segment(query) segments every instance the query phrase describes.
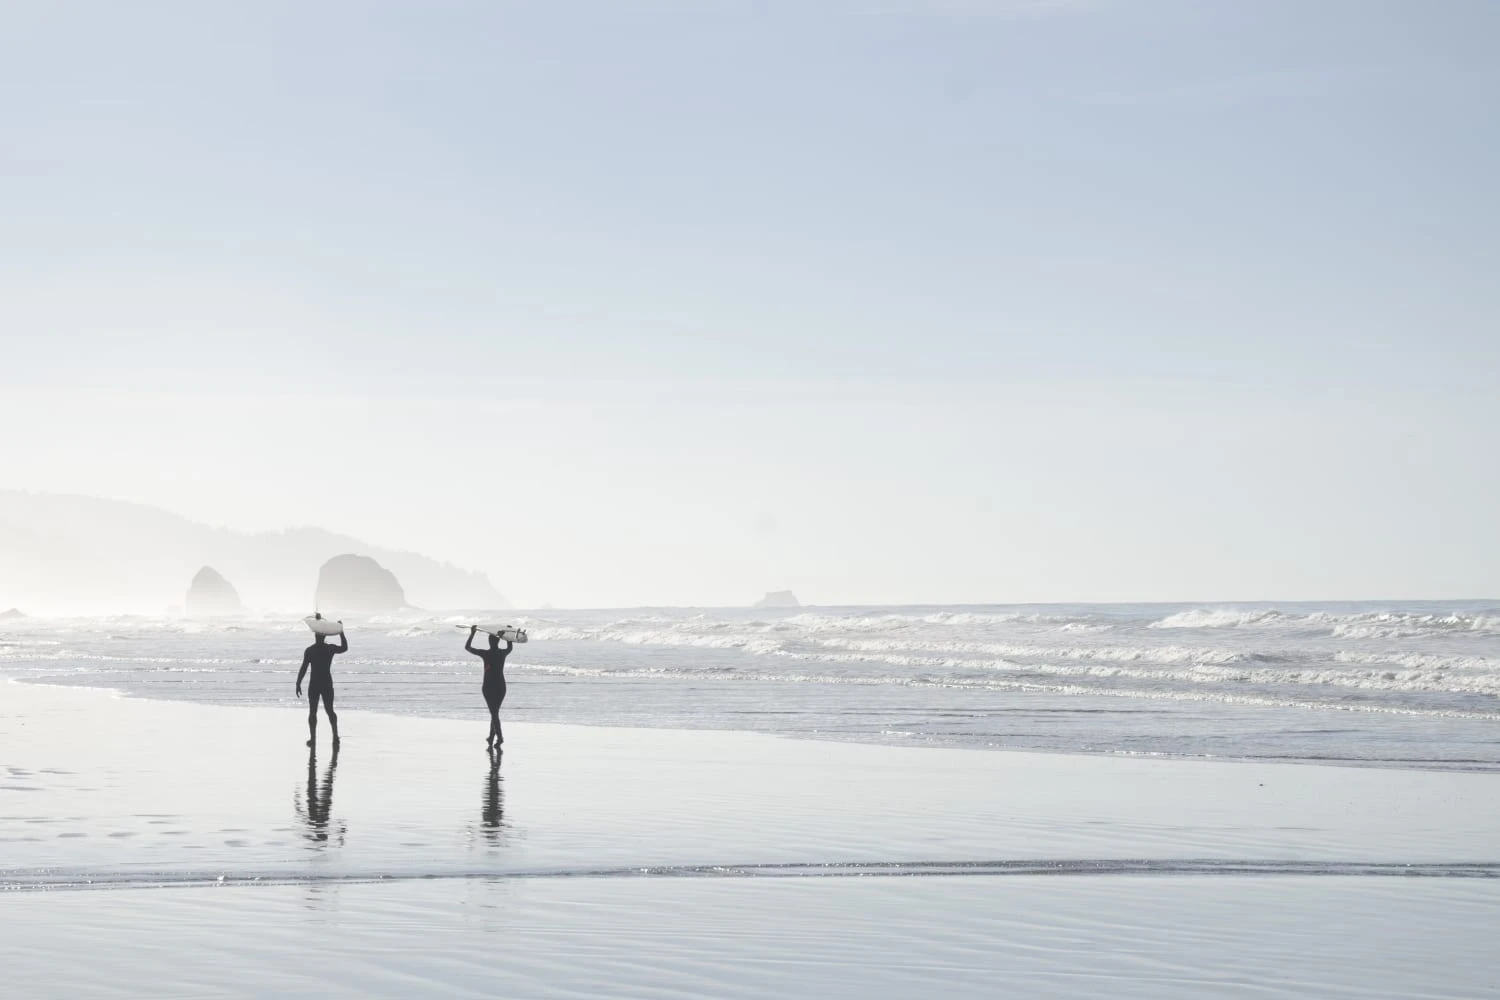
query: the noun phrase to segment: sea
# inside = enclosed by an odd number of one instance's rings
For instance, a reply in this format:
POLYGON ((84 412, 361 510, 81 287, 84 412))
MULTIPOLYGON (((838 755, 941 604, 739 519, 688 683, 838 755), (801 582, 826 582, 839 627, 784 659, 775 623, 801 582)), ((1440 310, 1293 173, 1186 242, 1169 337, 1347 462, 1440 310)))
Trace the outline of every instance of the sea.
MULTIPOLYGON (((511 654, 502 720, 606 726, 751 730, 801 738, 919 746, 1122 755, 1299 761, 1396 768, 1500 770, 1500 601, 1346 603, 826 607, 786 609, 651 609, 506 612, 502 619, 529 630, 529 641, 511 654)), ((126 696, 235 705, 295 705, 294 678, 310 635, 297 614, 267 614, 205 621, 158 615, 0 620, 0 676, 24 682, 111 688, 126 696)), ((338 708, 469 719, 484 728, 479 660, 463 652, 468 621, 497 621, 495 612, 414 612, 345 619, 351 650, 334 662, 338 708)))

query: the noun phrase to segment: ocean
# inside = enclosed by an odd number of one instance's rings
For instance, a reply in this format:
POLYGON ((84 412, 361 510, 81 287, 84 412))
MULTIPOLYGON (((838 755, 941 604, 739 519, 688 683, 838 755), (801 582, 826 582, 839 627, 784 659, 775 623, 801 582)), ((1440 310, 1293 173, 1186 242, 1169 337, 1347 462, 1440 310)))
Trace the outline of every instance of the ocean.
MULTIPOLYGON (((1291 604, 828 607, 792 609, 662 609, 514 612, 508 620, 529 629, 531 640, 511 654, 503 720, 637 727, 752 730, 796 737, 915 746, 1325 762, 1404 768, 1500 770, 1500 602, 1462 601, 1291 604)), ((293 705, 295 672, 310 636, 296 615, 264 615, 201 621, 147 615, 0 621, 0 675, 32 682, 110 688, 130 696, 222 704, 293 705)), ((337 706, 398 714, 473 719, 477 741, 485 729, 479 661, 462 650, 469 614, 416 612, 346 619, 352 651, 336 660, 337 706)))

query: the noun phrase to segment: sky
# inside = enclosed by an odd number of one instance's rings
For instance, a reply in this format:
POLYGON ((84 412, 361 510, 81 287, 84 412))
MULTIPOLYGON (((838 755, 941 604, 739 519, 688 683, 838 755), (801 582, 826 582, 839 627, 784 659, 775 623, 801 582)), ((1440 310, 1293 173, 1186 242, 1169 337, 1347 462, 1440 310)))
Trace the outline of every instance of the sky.
POLYGON ((310 523, 483 570, 516 603, 533 606, 741 605, 786 588, 810 604, 1497 597, 1500 331, 1500 137, 1497 132, 1499 5, 1483 0, 1234 0, 699 0, 108 2, 9 0, 0 19, 0 488, 86 493, 158 505, 208 523, 252 531, 310 523))

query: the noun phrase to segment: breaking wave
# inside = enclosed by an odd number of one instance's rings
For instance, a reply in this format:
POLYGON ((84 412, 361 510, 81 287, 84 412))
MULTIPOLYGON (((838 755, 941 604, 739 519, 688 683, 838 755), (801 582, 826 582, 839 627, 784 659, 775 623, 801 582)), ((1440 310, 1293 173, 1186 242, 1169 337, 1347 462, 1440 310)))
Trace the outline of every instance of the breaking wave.
POLYGON ((1246 628, 1304 630, 1349 638, 1404 638, 1439 635, 1457 632, 1475 632, 1500 635, 1500 613, 1461 614, 1378 612, 1339 614, 1321 611, 1293 614, 1273 609, 1253 610, 1213 609, 1199 608, 1174 613, 1150 623, 1148 627, 1155 629, 1242 629, 1246 628))

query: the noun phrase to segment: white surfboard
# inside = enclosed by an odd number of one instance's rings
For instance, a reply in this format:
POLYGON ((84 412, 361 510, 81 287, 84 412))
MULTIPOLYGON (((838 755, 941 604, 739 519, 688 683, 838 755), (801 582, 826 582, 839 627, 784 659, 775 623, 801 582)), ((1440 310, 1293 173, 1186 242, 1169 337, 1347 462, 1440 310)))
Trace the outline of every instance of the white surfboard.
POLYGON ((344 630, 343 623, 325 618, 321 619, 314 616, 308 616, 303 620, 313 633, 328 636, 340 635, 344 630))
MULTIPOLYGON (((494 624, 479 624, 474 626, 478 631, 497 636, 503 639, 518 644, 528 642, 526 630, 513 627, 508 625, 494 624)), ((458 625, 458 628, 466 629, 470 626, 458 625)))

